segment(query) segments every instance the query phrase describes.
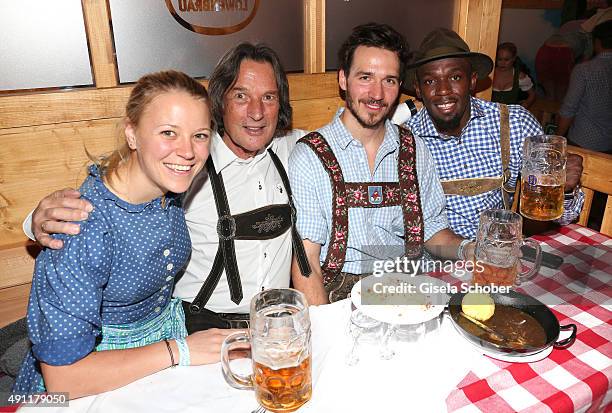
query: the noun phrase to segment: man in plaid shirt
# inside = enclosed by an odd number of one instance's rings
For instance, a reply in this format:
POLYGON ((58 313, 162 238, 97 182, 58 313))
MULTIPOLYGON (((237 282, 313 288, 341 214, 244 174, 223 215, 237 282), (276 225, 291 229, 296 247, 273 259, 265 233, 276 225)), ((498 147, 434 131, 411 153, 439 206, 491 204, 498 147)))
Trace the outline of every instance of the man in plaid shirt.
MULTIPOLYGON (((522 164, 522 148, 525 137, 543 134, 540 124, 528 111, 518 105, 508 105, 509 151, 506 176, 502 164, 502 155, 500 109, 498 104, 472 97, 478 79, 486 78, 492 70, 493 62, 487 55, 471 52, 468 46, 455 32, 446 29, 436 29, 427 35, 408 68, 405 85, 414 85, 416 94, 423 102, 425 108, 406 123, 413 133, 423 138, 433 157, 446 194, 446 210, 451 229, 457 234, 466 238, 475 238, 480 214, 484 209, 503 208, 501 185, 480 185, 481 182, 502 182, 506 178, 508 187, 514 187, 522 164), (457 183, 463 185, 472 182, 472 192, 460 191, 457 183)), ((571 222, 579 215, 584 199, 582 191, 576 189, 582 172, 582 157, 569 154, 567 162, 567 173, 565 211, 559 221, 563 224, 571 222)))

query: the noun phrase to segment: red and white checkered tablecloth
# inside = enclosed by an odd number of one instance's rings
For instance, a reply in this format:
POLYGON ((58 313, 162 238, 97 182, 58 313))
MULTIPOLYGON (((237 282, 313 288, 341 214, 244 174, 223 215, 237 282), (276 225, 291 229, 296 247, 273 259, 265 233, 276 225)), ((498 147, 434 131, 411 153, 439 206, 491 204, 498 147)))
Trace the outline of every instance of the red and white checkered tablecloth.
POLYGON ((549 306, 561 325, 573 323, 579 327, 575 343, 567 349, 554 349, 548 358, 532 363, 509 363, 488 358, 486 362, 468 374, 446 400, 449 411, 458 412, 596 412, 603 411, 612 413, 612 238, 578 225, 562 226, 557 232, 533 237, 540 242, 543 250, 563 256, 564 262, 559 270, 543 268, 534 280, 521 286, 520 291, 537 299, 549 306))

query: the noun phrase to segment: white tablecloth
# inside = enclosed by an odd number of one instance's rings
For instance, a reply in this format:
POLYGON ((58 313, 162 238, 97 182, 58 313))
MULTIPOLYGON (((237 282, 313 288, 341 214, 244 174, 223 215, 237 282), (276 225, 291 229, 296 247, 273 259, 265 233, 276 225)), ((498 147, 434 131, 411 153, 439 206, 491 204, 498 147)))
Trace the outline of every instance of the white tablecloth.
MULTIPOLYGON (((350 312, 350 302, 346 300, 335 304, 310 308, 313 349, 313 397, 299 412, 375 412, 420 411, 437 412, 446 411, 445 399, 467 373, 485 359, 471 345, 461 338, 446 318, 438 331, 431 333, 418 343, 393 343, 397 355, 390 360, 379 360, 376 349, 360 346, 360 362, 354 366, 346 366, 345 359, 352 342, 347 329, 350 312)), ((223 380, 220 364, 201 366, 179 367, 162 371, 110 392, 71 401, 69 408, 45 408, 45 412, 185 412, 250 413, 257 405, 253 392, 233 389, 223 380)), ((248 370, 249 360, 240 360, 233 362, 242 371, 248 370)), ((39 408, 21 408, 19 412, 39 413, 39 408)))

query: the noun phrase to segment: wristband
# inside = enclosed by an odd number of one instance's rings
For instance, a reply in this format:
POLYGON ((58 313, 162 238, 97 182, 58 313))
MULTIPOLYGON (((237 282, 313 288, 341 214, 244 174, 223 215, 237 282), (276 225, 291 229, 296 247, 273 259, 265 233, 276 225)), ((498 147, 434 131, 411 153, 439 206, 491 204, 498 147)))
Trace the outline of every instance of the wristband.
POLYGON ((570 192, 565 192, 564 195, 564 201, 570 201, 575 199, 580 189, 580 185, 578 185, 570 192))
POLYGON ((185 339, 186 338, 176 338, 175 340, 179 349, 179 361, 178 365, 183 366, 188 366, 191 364, 190 359, 190 353, 188 345, 185 339))

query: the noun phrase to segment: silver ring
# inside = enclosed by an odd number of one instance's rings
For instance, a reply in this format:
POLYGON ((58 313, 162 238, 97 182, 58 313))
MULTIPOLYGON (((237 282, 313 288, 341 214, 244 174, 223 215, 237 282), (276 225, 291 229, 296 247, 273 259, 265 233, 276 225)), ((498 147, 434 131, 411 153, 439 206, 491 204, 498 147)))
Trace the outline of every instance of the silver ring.
POLYGON ((46 232, 45 227, 45 225, 47 221, 44 221, 41 225, 41 230, 44 232, 46 232))

